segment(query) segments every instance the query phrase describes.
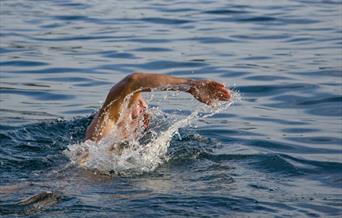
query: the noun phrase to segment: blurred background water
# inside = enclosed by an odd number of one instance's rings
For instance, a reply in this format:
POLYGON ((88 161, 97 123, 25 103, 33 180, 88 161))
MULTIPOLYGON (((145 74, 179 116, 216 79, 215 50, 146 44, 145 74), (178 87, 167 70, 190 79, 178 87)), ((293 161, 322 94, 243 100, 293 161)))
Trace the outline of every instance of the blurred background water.
MULTIPOLYGON (((29 215, 46 217, 59 216, 91 217, 136 216, 234 216, 267 217, 340 216, 342 212, 342 170, 342 4, 337 0, 224 1, 196 0, 159 1, 63 0, 1 0, 0 5, 0 78, 1 86, 0 111, 0 216, 29 215), (169 148, 171 159, 152 172, 128 176, 103 176, 69 165, 70 161, 63 153, 68 145, 81 141, 92 115, 100 106, 111 86, 126 75, 135 71, 145 71, 194 78, 210 78, 224 83, 240 93, 241 99, 228 109, 209 118, 197 120, 194 125, 179 129, 181 139, 174 137, 169 148)), ((176 105, 183 105, 185 114, 196 107, 190 96, 174 99, 176 105)), ((164 113, 179 109, 172 104, 164 113)))

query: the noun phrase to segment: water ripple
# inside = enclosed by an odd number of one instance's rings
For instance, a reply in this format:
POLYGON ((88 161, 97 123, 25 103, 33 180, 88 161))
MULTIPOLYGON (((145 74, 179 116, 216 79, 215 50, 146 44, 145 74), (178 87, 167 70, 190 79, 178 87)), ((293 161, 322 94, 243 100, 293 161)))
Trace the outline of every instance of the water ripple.
MULTIPOLYGON (((247 217, 251 216, 316 217, 337 216, 341 214, 341 131, 342 108, 341 85, 341 34, 339 1, 286 0, 282 1, 254 1, 252 5, 248 2, 182 0, 178 1, 128 1, 123 3, 107 0, 88 2, 74 0, 52 1, 1 1, 0 14, 1 25, 0 62, 1 85, 0 94, 0 179, 0 214, 7 216, 96 216, 197 217, 220 216, 247 217), (113 84, 133 71, 148 71, 192 78, 208 78, 224 83, 238 93, 233 106, 211 117, 198 120, 188 127, 183 128, 172 138, 168 153, 169 160, 153 171, 139 176, 103 176, 72 166, 63 152, 69 145, 82 142, 87 127, 99 107, 113 84)), ((186 94, 145 93, 151 107, 160 107, 166 116, 174 113, 183 118, 202 106, 186 94)))
POLYGON ((20 60, 16 60, 14 61, 4 61, 0 62, 0 66, 8 66, 25 67, 29 67, 44 66, 48 65, 48 63, 36 61, 30 61, 20 60))
POLYGON ((26 89, 14 89, 5 87, 1 87, 1 94, 11 94, 22 95, 30 97, 37 100, 54 101, 59 101, 71 99, 75 98, 75 96, 71 95, 62 94, 52 93, 42 91, 26 89))

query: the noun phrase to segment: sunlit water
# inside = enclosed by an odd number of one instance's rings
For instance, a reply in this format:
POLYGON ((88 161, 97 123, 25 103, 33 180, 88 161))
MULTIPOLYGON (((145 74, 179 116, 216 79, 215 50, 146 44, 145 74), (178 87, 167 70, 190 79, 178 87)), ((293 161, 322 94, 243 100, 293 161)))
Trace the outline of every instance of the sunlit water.
POLYGON ((96 1, 59 1, 1 0, 0 5, 0 67, 1 77, 0 120, 0 215, 5 216, 79 217, 184 216, 265 217, 342 216, 342 152, 342 4, 338 1, 281 0, 277 1, 96 1), (189 94, 152 92, 145 95, 153 115, 150 128, 137 140, 133 137, 118 156, 106 152, 112 141, 108 139, 99 145, 83 141, 86 129, 96 111, 101 105, 110 87, 132 71, 146 71, 193 78, 210 78, 224 83, 240 94, 232 104, 225 104, 213 109, 197 102, 189 94), (82 168, 77 163, 81 149, 91 151, 91 157, 82 168))

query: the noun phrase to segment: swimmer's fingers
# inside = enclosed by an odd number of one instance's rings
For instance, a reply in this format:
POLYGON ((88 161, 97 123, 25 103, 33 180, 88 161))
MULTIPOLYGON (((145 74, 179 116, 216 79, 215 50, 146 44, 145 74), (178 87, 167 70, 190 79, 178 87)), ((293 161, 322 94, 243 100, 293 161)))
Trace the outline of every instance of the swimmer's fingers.
POLYGON ((217 86, 215 89, 213 96, 213 98, 221 101, 229 101, 231 98, 231 94, 230 90, 226 89, 224 86, 220 87, 222 86, 217 86))

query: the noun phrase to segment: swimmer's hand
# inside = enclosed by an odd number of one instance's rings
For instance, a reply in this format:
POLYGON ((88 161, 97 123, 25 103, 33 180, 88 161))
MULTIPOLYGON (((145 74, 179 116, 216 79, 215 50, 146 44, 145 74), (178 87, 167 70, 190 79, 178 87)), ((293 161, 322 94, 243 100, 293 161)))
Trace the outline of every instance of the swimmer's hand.
POLYGON ((208 105, 212 105, 217 101, 227 101, 231 100, 231 92, 227 89, 225 88, 223 84, 210 80, 192 80, 190 89, 187 91, 191 94, 199 101, 208 105))

